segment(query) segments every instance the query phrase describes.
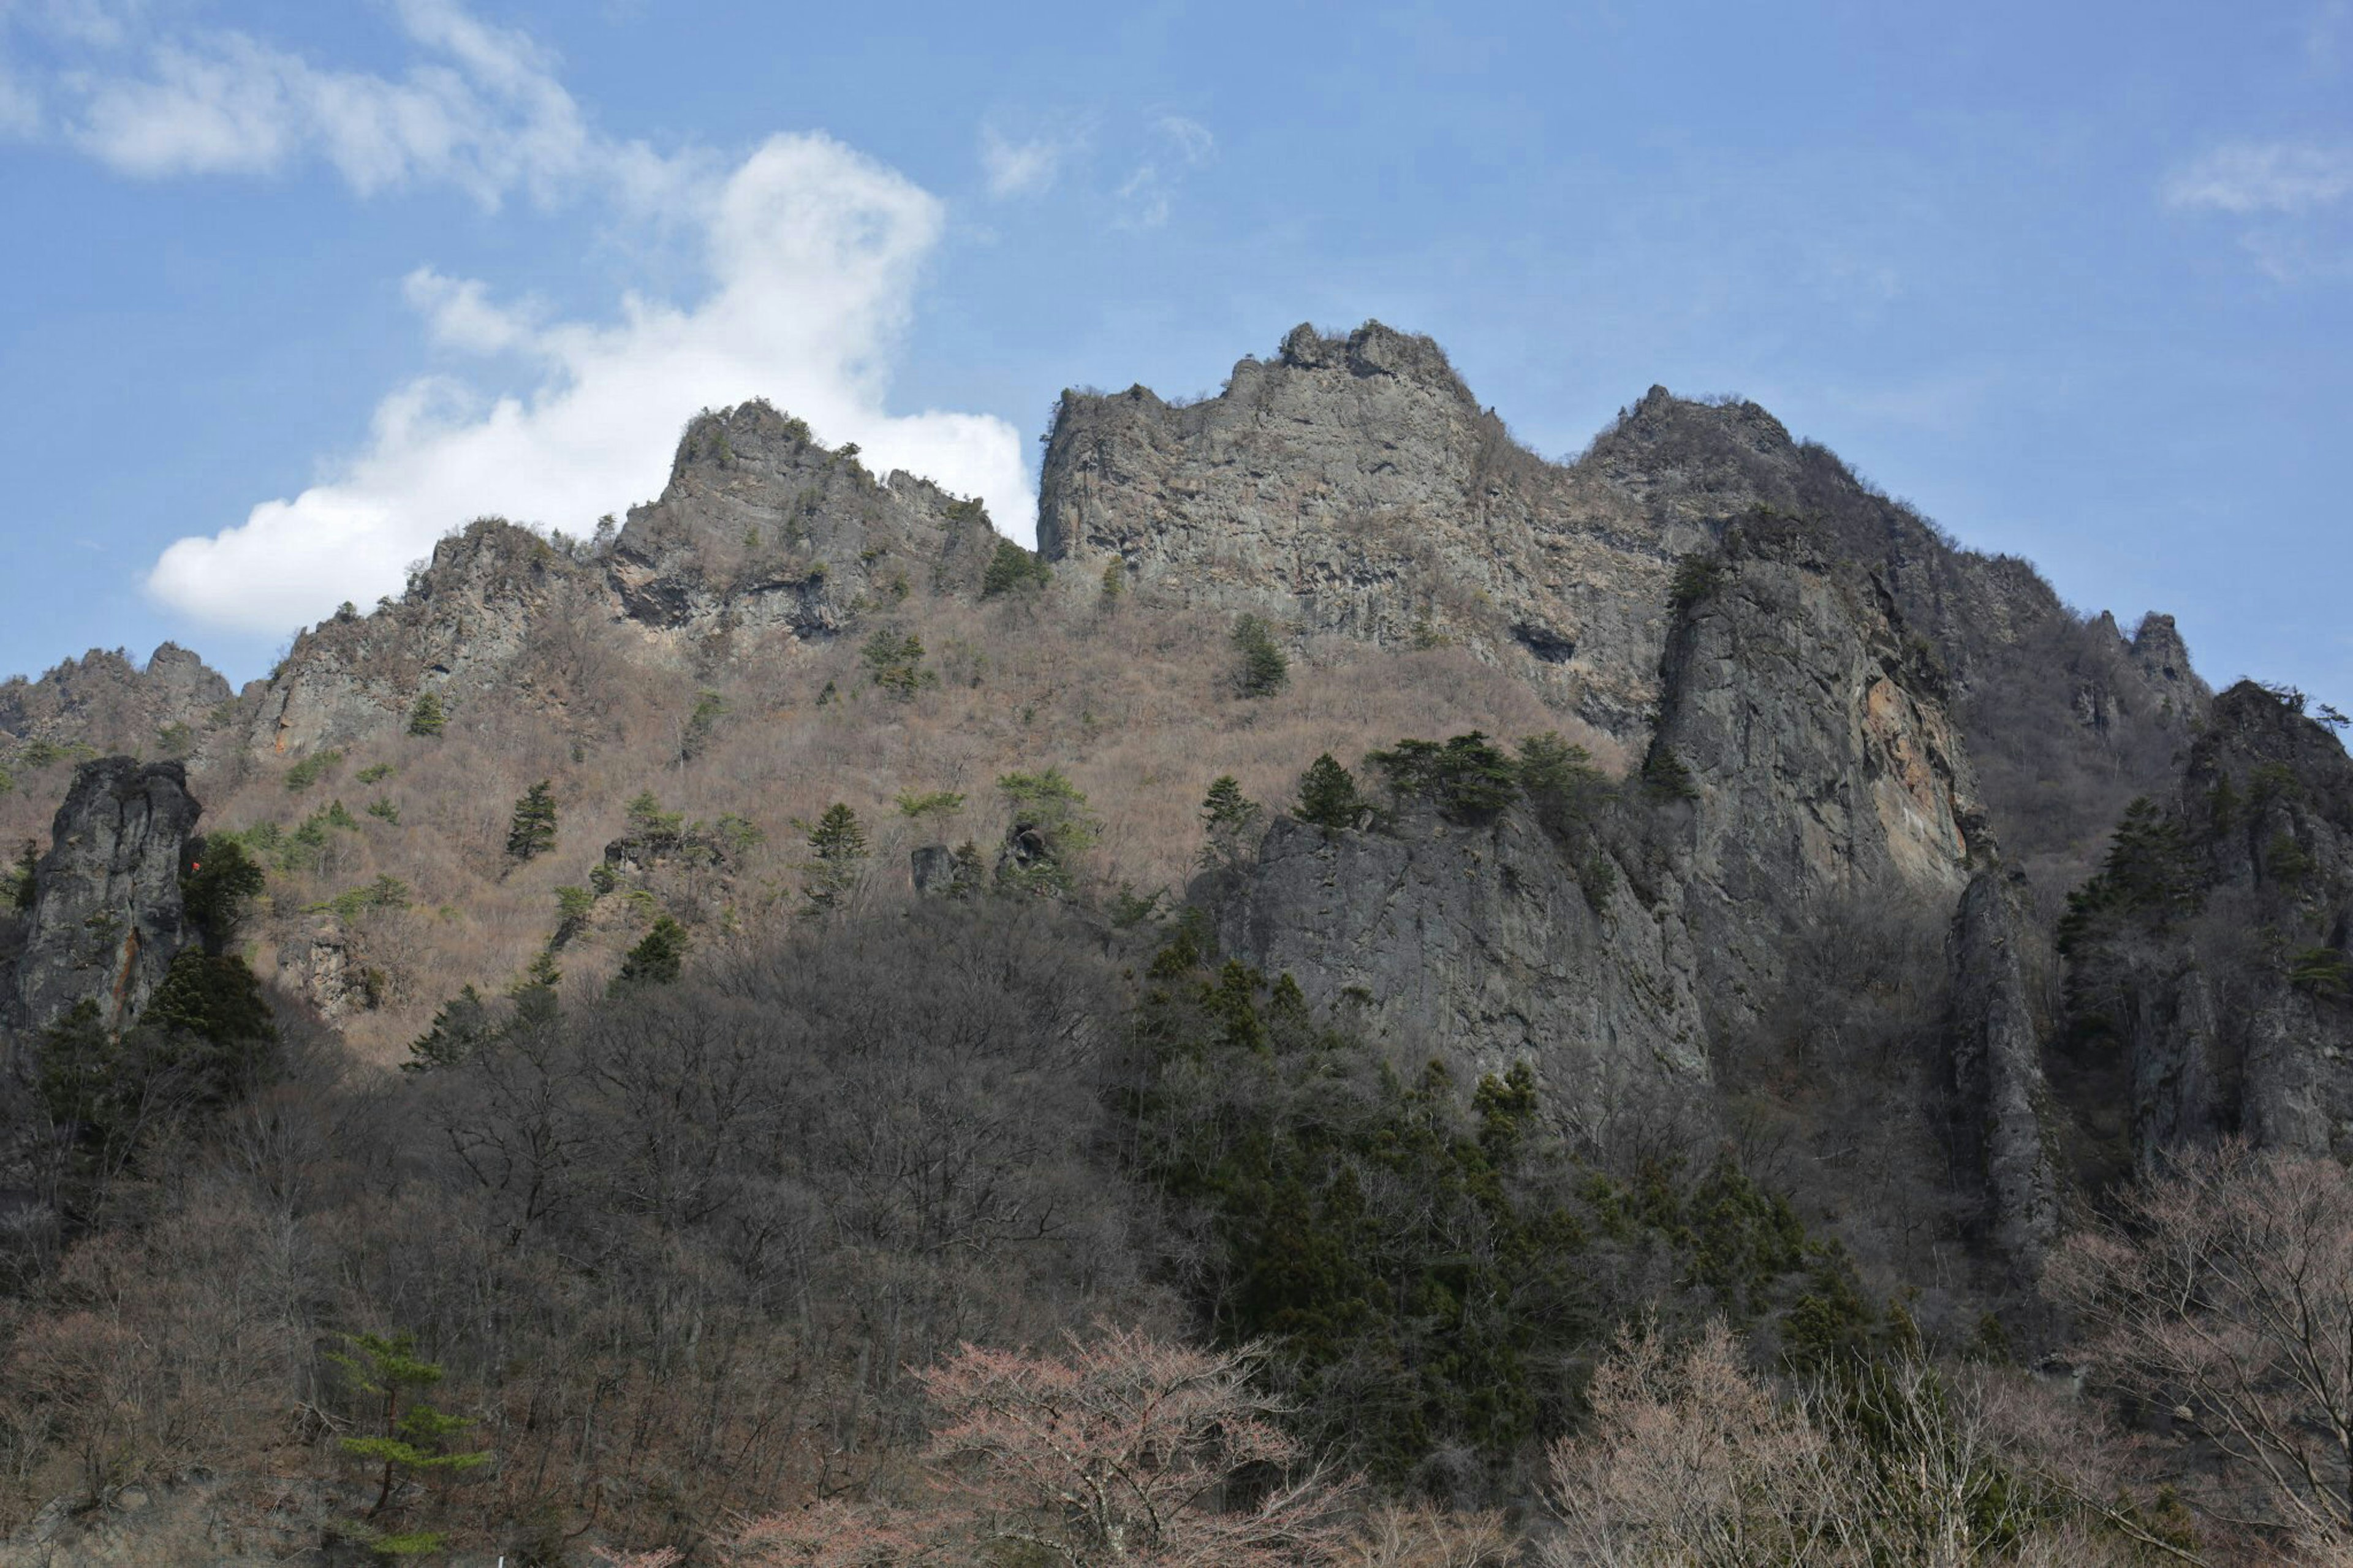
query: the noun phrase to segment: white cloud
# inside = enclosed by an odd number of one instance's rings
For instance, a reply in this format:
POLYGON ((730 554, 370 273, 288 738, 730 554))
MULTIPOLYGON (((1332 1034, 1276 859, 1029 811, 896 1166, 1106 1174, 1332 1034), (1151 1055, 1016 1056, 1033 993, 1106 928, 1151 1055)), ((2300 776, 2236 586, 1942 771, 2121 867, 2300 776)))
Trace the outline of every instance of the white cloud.
MULTIPOLYGON (((76 145, 121 172, 139 176, 278 173, 303 157, 322 157, 360 195, 410 185, 453 184, 489 209, 519 189, 545 203, 586 182, 602 183, 639 205, 657 204, 692 174, 691 160, 667 160, 638 143, 612 143, 594 134, 575 100, 553 75, 553 61, 528 36, 483 25, 449 0, 394 0, 404 32, 429 57, 397 79, 324 68, 241 34, 218 32, 150 43, 139 70, 78 68, 60 79, 79 103, 65 130, 76 145)), ((95 19, 79 29, 86 42, 101 26, 95 19)))
POLYGON ((2215 149, 2173 173, 2164 183, 2163 195, 2170 206, 2207 208, 2240 215, 2265 212, 2299 213, 2327 205, 2353 195, 2353 147, 2289 142, 2235 142, 2215 149))
POLYGON ((1043 194, 1054 184, 1069 148, 1061 142, 1046 136, 1014 142, 993 125, 983 125, 980 135, 979 154, 989 195, 998 199, 1043 194))
POLYGON ((1001 528, 1026 536, 1034 510, 1017 430, 997 417, 939 412, 893 416, 883 408, 891 355, 908 321, 919 268, 944 227, 941 204, 898 174, 820 134, 773 138, 693 204, 712 286, 703 300, 683 308, 630 294, 612 322, 544 321, 533 309, 499 306, 483 284, 418 269, 405 287, 438 342, 472 352, 523 353, 547 367, 543 384, 529 395, 491 396, 450 377, 426 377, 396 390, 378 408, 367 447, 330 479, 293 498, 257 505, 242 525, 173 543, 154 565, 147 586, 164 603, 223 625, 266 631, 320 617, 339 601, 398 592, 406 565, 449 529, 484 512, 586 532, 595 518, 659 489, 680 426, 698 409, 762 395, 804 419, 828 442, 857 441, 876 472, 901 467, 984 500, 1001 528))

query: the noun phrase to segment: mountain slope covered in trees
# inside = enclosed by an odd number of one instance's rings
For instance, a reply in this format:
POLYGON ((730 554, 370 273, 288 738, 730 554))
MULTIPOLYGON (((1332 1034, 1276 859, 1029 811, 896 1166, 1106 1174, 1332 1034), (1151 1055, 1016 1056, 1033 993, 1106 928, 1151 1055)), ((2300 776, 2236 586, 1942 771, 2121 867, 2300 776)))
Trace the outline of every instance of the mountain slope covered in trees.
MULTIPOLYGON (((1290 1562, 1362 1530, 1493 1531, 1568 1552, 1546 1509, 1620 1487, 1574 1444, 1698 1379, 1790 1378, 1814 1391, 1776 1440, 1791 1465, 1989 1400, 2020 1467, 1965 1561, 2011 1561, 2044 1537, 2126 1556, 2204 1538, 2161 1502, 2222 1459, 2062 1479, 2032 1384, 1998 1368, 2065 1346, 2085 1302, 2048 1283, 2118 1184, 2161 1158, 2242 1135, 2274 1158, 2340 1156, 2352 1047, 2353 775, 2329 724, 2292 692, 2204 685, 2168 620, 2079 616, 2021 561, 1975 554, 1750 404, 1644 395, 1569 463, 1525 452, 1426 340, 1370 324, 1341 338, 1302 328, 1207 400, 1066 393, 1047 441, 1037 553, 920 478, 876 475, 759 403, 694 420, 661 497, 579 541, 485 518, 446 537, 399 598, 310 627, 242 694, 168 647, 145 668, 100 653, 0 689, 0 828, 21 851, 0 943, 6 1026, 6 1516, 163 1484, 240 1546, 388 1552, 410 1527, 553 1563, 628 1546, 720 1553, 743 1519, 821 1499, 886 1562, 932 1549, 929 1438, 996 1370, 955 1356, 1138 1331, 1240 1353, 1293 1446, 1362 1480, 1288 1521, 1290 1562), (377 1362, 399 1337, 443 1382, 406 1437, 377 1362), (202 1472, 302 1478, 285 1535, 202 1472)), ((2216 1494, 2206 1551, 2274 1523, 2216 1494)))

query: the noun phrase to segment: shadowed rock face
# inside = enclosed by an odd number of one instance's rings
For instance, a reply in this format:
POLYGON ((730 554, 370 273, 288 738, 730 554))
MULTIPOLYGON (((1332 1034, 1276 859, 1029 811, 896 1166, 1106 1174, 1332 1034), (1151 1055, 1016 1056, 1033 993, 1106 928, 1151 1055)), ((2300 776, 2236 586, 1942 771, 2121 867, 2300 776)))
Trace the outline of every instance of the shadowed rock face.
POLYGON ((1411 810, 1378 831, 1326 830, 1283 817, 1271 826, 1237 895, 1223 905, 1220 944, 1268 975, 1290 973, 1313 1003, 1356 1015, 1372 1037, 1451 1055, 1477 1072, 1503 1072, 1518 1060, 1531 1063, 1568 1125, 1597 1142, 1606 1142, 1612 1116, 1704 1100, 1710 1079, 1705 1034, 1690 981, 1695 966, 1679 919, 1655 917, 1626 876, 1613 875, 1597 910, 1561 848, 1517 806, 1483 824, 1449 823, 1426 808, 1411 810))
POLYGON ((1985 1237, 2031 1276, 2058 1233, 2057 1180, 2047 1150, 2042 1114, 2046 1094, 2039 1033, 2031 1010, 2021 956, 2024 927, 2011 879, 2001 871, 1987 869, 1972 879, 1956 911, 1950 946, 1953 972, 1950 1080, 1963 1143, 1962 1155, 1981 1181, 1985 1237))
POLYGON ((2085 1162, 2109 1173, 2162 1149, 2241 1133, 2262 1147, 2353 1158, 2353 765, 2337 739, 2291 700, 2244 682, 2218 696, 2174 798, 2127 821, 2103 877, 2087 887, 2070 918, 2069 1030, 2060 1053, 2061 1078, 2085 1162))
POLYGON ((83 764, 55 821, 52 847, 39 864, 28 933, 17 963, 14 999, 16 1024, 37 1034, 84 999, 95 1001, 108 1030, 121 1030, 144 1005, 187 940, 179 879, 200 808, 186 791, 184 769, 175 762, 143 764, 116 756, 83 764))

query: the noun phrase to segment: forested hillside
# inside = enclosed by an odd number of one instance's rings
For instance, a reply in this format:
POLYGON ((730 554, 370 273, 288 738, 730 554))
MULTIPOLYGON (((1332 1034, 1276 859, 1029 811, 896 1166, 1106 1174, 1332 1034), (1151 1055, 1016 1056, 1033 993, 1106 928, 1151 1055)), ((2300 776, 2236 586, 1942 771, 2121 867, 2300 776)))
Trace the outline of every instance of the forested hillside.
POLYGON ((13 852, 0 933, 0 1563, 447 1560, 543 1563, 1997 1563, 2342 1562, 2353 1548, 2353 776, 2333 713, 2284 689, 2206 687, 2169 621, 2079 614, 2021 561, 1976 554, 1751 404, 1647 394, 1567 462, 1526 452, 1427 341, 1370 324, 1341 338, 1302 328, 1204 400, 1067 392, 1047 441, 1036 553, 965 501, 753 403, 690 424, 663 495, 577 540, 488 518, 452 530, 399 596, 301 630, 273 673, 237 694, 185 651, 90 656, 0 688, 0 830, 13 852))

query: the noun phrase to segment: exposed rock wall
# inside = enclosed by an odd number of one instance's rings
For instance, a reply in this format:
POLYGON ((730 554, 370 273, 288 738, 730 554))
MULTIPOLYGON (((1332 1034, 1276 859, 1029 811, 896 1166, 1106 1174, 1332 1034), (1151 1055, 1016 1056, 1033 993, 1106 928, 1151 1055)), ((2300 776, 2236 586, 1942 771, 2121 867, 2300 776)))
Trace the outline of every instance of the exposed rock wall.
POLYGON ((2042 1120, 2049 1094, 2042 1069, 2040 1035, 2030 1002, 2021 952, 2024 921, 2010 873, 1990 868, 1973 877, 1956 910, 1950 945, 1953 977, 1950 1079, 1964 1152, 1982 1186, 1986 1238, 2031 1276, 2056 1237, 2059 1218, 2058 1187, 2042 1120))
POLYGON ((179 879, 200 807, 186 793, 185 771, 177 762, 142 764, 116 756, 83 764, 55 822, 52 847, 39 863, 29 927, 15 975, 14 1022, 28 1034, 43 1029, 84 999, 97 1002, 106 1028, 119 1031, 142 1009, 187 939, 179 879))
POLYGON ((802 423, 755 402, 699 418, 687 427, 662 498, 632 510, 607 549, 552 540, 501 520, 481 519, 441 541, 400 600, 364 615, 339 616, 301 635, 259 699, 247 742, 252 751, 296 757, 405 724, 423 692, 435 691, 453 716, 476 704, 534 707, 576 725, 594 722, 600 701, 634 669, 690 672, 767 641, 825 638, 919 595, 975 591, 998 541, 982 508, 902 472, 879 481, 858 463, 853 447, 831 451, 815 443, 802 423))
POLYGON ((1093 563, 1116 554, 1138 585, 1176 602, 1258 612, 1303 630, 1392 645, 1447 637, 1525 676, 1549 698, 1640 751, 1650 740, 1675 563, 1761 509, 1808 520, 1829 553, 1880 583, 1947 679, 1947 712, 1978 754, 1986 809, 2011 851, 2057 896, 2131 795, 2167 784, 2208 698, 2168 616, 2150 616, 2130 640, 2107 617, 2080 620, 2024 561, 1963 551, 1908 507, 1869 488, 1824 447, 1800 441, 1754 403, 1679 399, 1654 386, 1572 464, 1550 464, 1518 447, 1429 342, 1369 323, 1342 340, 1295 329, 1274 361, 1242 360, 1219 396, 1179 406, 1138 387, 1113 395, 1063 395, 1041 474, 1040 549, 1052 559, 1093 563))
POLYGON ((227 681, 194 653, 170 641, 157 647, 142 668, 121 652, 93 649, 79 659, 67 659, 33 681, 17 676, 0 683, 0 734, 18 741, 152 752, 193 738, 215 709, 232 696, 227 681))
POLYGON ((2302 712, 2302 702, 2244 682, 2217 697, 2173 798, 2126 821, 2102 877, 2086 887, 2070 918, 2070 1033, 2063 1061, 2083 1085, 2119 1084, 2128 1116, 2120 1123, 2105 1117, 2087 1087, 2072 1108, 2093 1139, 2116 1144, 2112 1165, 2236 1131, 2266 1148, 2353 1158, 2353 763, 2334 733, 2302 712))
POLYGON ((1690 983, 1694 965, 1678 916, 1647 908, 1627 876, 1611 876, 1607 899, 1595 910, 1564 851, 1519 807, 1480 825, 1453 824, 1420 808, 1379 831, 1326 830, 1286 818, 1276 821, 1219 920, 1220 944, 1269 975, 1292 973, 1314 1004, 1355 1013, 1370 1035, 1453 1056, 1477 1070, 1501 1072, 1523 1058, 1534 1067, 1565 1120, 1599 1141, 1615 1115, 1704 1101, 1710 1078, 1704 1026, 1690 983))
POLYGON ((1041 476, 1039 548, 1050 559, 1095 566, 1115 555, 1139 590, 1171 602, 1261 611, 1282 625, 1393 647, 1449 638, 1524 673, 1557 701, 1614 734, 1641 734, 1652 700, 1673 555, 1705 540, 1703 531, 1654 528, 1609 488, 1519 448, 1495 415, 1480 407, 1431 341, 1368 323, 1343 340, 1296 328, 1274 362, 1241 361, 1219 396, 1177 407, 1140 387, 1108 397, 1066 393, 1058 409, 1041 476))
POLYGON ((1958 895, 1986 828, 1936 669, 1878 582, 1830 554, 1817 531, 1785 519, 1754 518, 1727 531, 1721 553, 1698 561, 1681 581, 1684 601, 1664 661, 1664 710, 1646 771, 1652 789, 1684 786, 1692 796, 1685 832, 1674 837, 1684 916, 1694 934, 1704 990, 1720 1016, 1735 1023, 1778 984, 1791 930, 1833 900, 1926 896, 1941 904, 1958 895))

